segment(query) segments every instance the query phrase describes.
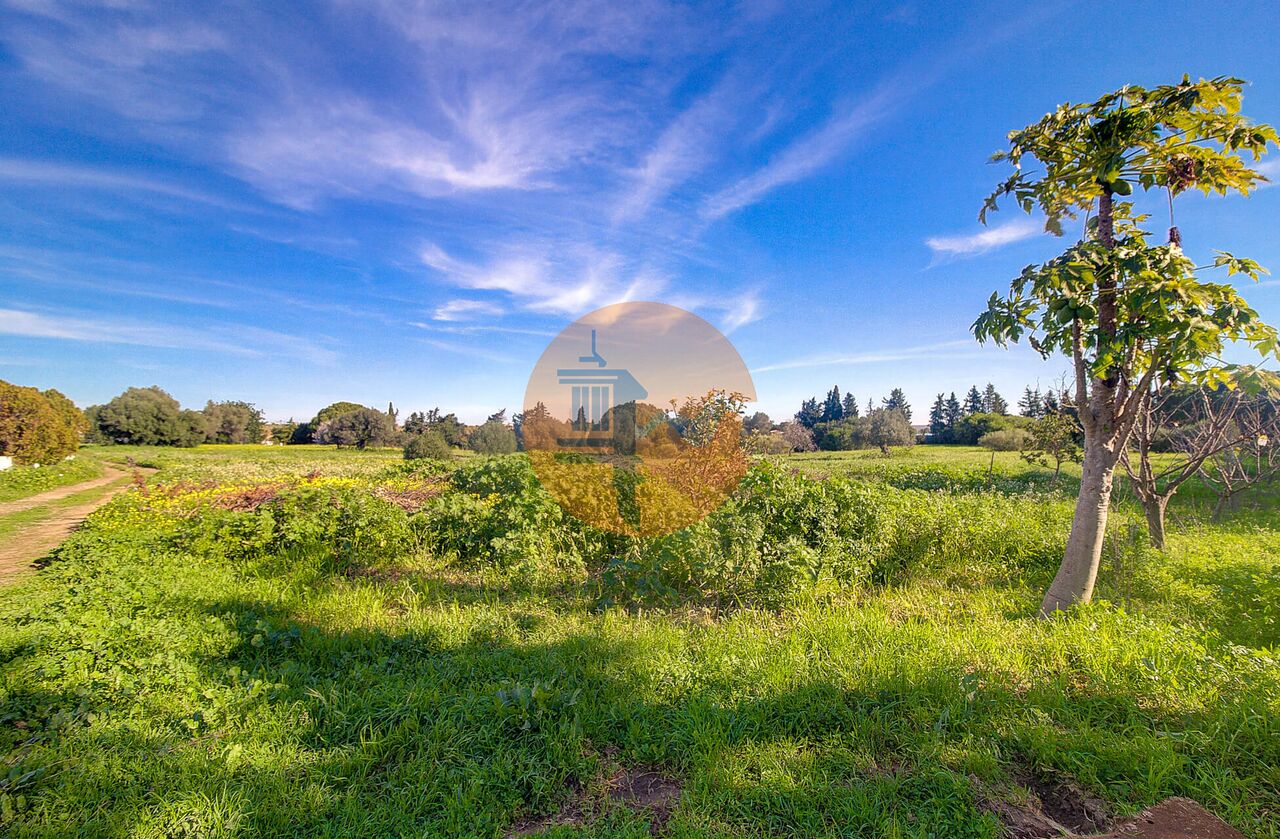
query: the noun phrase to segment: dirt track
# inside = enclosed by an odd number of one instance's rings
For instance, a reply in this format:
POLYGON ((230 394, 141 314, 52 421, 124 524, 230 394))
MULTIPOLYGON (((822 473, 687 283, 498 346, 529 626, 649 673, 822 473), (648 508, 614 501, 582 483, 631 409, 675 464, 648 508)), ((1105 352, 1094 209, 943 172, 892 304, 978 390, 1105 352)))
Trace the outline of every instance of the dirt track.
POLYGON ((61 543, 87 516, 115 495, 127 488, 131 479, 131 473, 108 465, 103 476, 71 486, 63 487, 33 496, 0 504, 0 516, 23 512, 51 504, 67 497, 97 489, 106 490, 87 502, 72 506, 53 509, 50 515, 16 531, 6 538, 0 539, 0 585, 11 583, 20 575, 30 570, 32 563, 61 543))

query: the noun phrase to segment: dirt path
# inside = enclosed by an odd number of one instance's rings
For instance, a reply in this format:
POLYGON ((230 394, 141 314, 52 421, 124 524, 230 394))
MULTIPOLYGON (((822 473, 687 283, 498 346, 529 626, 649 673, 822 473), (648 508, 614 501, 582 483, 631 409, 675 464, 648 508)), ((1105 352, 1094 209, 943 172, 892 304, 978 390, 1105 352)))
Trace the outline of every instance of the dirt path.
POLYGON ((124 477, 128 477, 130 473, 116 466, 104 464, 104 474, 99 477, 73 485, 56 488, 39 494, 7 502, 0 503, 0 516, 16 513, 51 503, 60 499, 96 488, 109 485, 124 477))
POLYGON ((45 555, 64 540, 92 512, 129 486, 133 473, 107 465, 105 474, 99 478, 0 505, 0 516, 32 510, 44 506, 55 505, 58 500, 97 489, 103 490, 84 502, 62 507, 51 506, 49 515, 19 529, 5 538, 0 538, 0 585, 11 583, 21 575, 30 570, 32 562, 45 555))

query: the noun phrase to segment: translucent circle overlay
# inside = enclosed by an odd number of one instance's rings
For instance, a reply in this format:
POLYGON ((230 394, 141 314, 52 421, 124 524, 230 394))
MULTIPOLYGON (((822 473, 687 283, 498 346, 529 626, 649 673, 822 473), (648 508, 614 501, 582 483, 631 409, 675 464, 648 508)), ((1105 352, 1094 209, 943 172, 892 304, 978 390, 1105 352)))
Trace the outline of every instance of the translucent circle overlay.
POLYGON ((651 302, 626 302, 597 309, 569 325, 549 345, 533 369, 526 391, 521 429, 524 446, 541 483, 568 513, 595 527, 635 537, 667 534, 699 521, 719 507, 743 478, 749 461, 743 446, 741 407, 757 398, 750 374, 733 344, 709 322, 679 307, 651 302))

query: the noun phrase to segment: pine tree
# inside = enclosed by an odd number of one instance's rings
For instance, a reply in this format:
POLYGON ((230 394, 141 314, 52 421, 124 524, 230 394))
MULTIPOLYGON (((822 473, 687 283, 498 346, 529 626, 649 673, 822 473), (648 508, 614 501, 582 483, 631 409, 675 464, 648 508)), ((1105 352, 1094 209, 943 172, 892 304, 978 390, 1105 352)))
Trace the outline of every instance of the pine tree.
POLYGON ((932 442, 941 442, 947 431, 946 397, 943 393, 939 393, 931 408, 929 418, 929 426, 932 442))
POLYGON ((984 412, 985 406, 982 394, 975 385, 971 387, 965 398, 964 407, 964 414, 969 415, 984 412))
POLYGON ((1062 407, 1061 402, 1057 394, 1050 388, 1044 395, 1042 399, 1042 416, 1047 416, 1059 413, 1062 407))
POLYGON ((945 417, 946 421, 948 442, 953 442, 955 438, 955 429, 957 424, 963 416, 963 412, 961 404, 957 397, 955 392, 951 392, 947 400, 945 408, 945 417))
POLYGON ((1033 419, 1038 419, 1041 414, 1043 403, 1039 394, 1039 388, 1033 389, 1028 386, 1023 393, 1023 398, 1018 399, 1018 413, 1033 419))
POLYGON ((909 423, 911 416, 911 408, 905 397, 904 391, 900 388, 893 388, 888 398, 883 399, 883 407, 887 410, 897 410, 905 416, 909 423))
POLYGON ((846 393, 843 402, 843 411, 845 418, 854 418, 858 417, 860 412, 858 402, 852 393, 846 393))
POLYGON ((822 411, 816 397, 805 400, 802 404, 800 411, 795 414, 795 421, 807 429, 812 429, 821 419, 822 411))
POLYGON ((838 387, 834 385, 827 395, 822 408, 821 417, 821 422, 830 422, 839 421, 843 416, 843 405, 838 387))
POLYGON ((991 413, 1004 415, 1008 413, 1008 403, 996 390, 992 383, 988 383, 983 394, 984 409, 987 413, 991 413))

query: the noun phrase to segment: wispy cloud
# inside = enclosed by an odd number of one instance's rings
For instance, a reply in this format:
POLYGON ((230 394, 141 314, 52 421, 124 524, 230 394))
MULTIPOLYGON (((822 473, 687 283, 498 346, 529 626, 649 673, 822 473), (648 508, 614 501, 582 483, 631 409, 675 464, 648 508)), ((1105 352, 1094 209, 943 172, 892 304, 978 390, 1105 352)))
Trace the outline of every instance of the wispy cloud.
POLYGON ((432 317, 437 321, 467 321, 484 316, 501 316, 505 310, 499 305, 485 301, 478 300, 456 299, 447 302, 437 307, 432 317))
POLYGON ((229 208, 246 209, 216 196, 169 181, 106 168, 18 158, 0 158, 0 180, 21 184, 29 184, 43 186, 98 189, 122 192, 148 192, 188 201, 229 208))
POLYGON ((798 181, 826 166, 839 155, 848 151, 852 143, 864 136, 869 129, 889 115, 892 104, 902 95, 895 84, 883 86, 861 101, 846 107, 819 128, 787 146, 760 169, 709 196, 702 205, 701 214, 705 219, 717 219, 756 202, 763 196, 780 186, 798 181))
POLYGON ((1043 234, 1042 225, 1031 219, 1019 219, 996 227, 986 228, 974 234, 950 236, 938 236, 927 238, 924 243, 936 256, 959 258, 974 256, 1043 234))
POLYGON ((306 339, 260 328, 238 325, 199 330, 169 325, 158 325, 129 321, 115 321, 80 317, 73 315, 49 314, 17 309, 0 309, 0 333, 24 337, 216 352, 244 356, 263 356, 275 352, 284 352, 316 363, 329 364, 336 360, 336 354, 306 339), (209 337, 216 330, 224 334, 222 339, 209 337))
POLYGON ((1260 184, 1260 188, 1268 188, 1276 186, 1280 179, 1280 156, 1273 156, 1271 159, 1265 160, 1251 167, 1268 179, 1268 181, 1260 184))
POLYGON ((814 355, 767 364, 750 370, 753 374, 775 371, 834 366, 850 366, 936 357, 954 357, 957 348, 974 346, 972 340, 954 340, 925 345, 860 353, 833 353, 814 355))

